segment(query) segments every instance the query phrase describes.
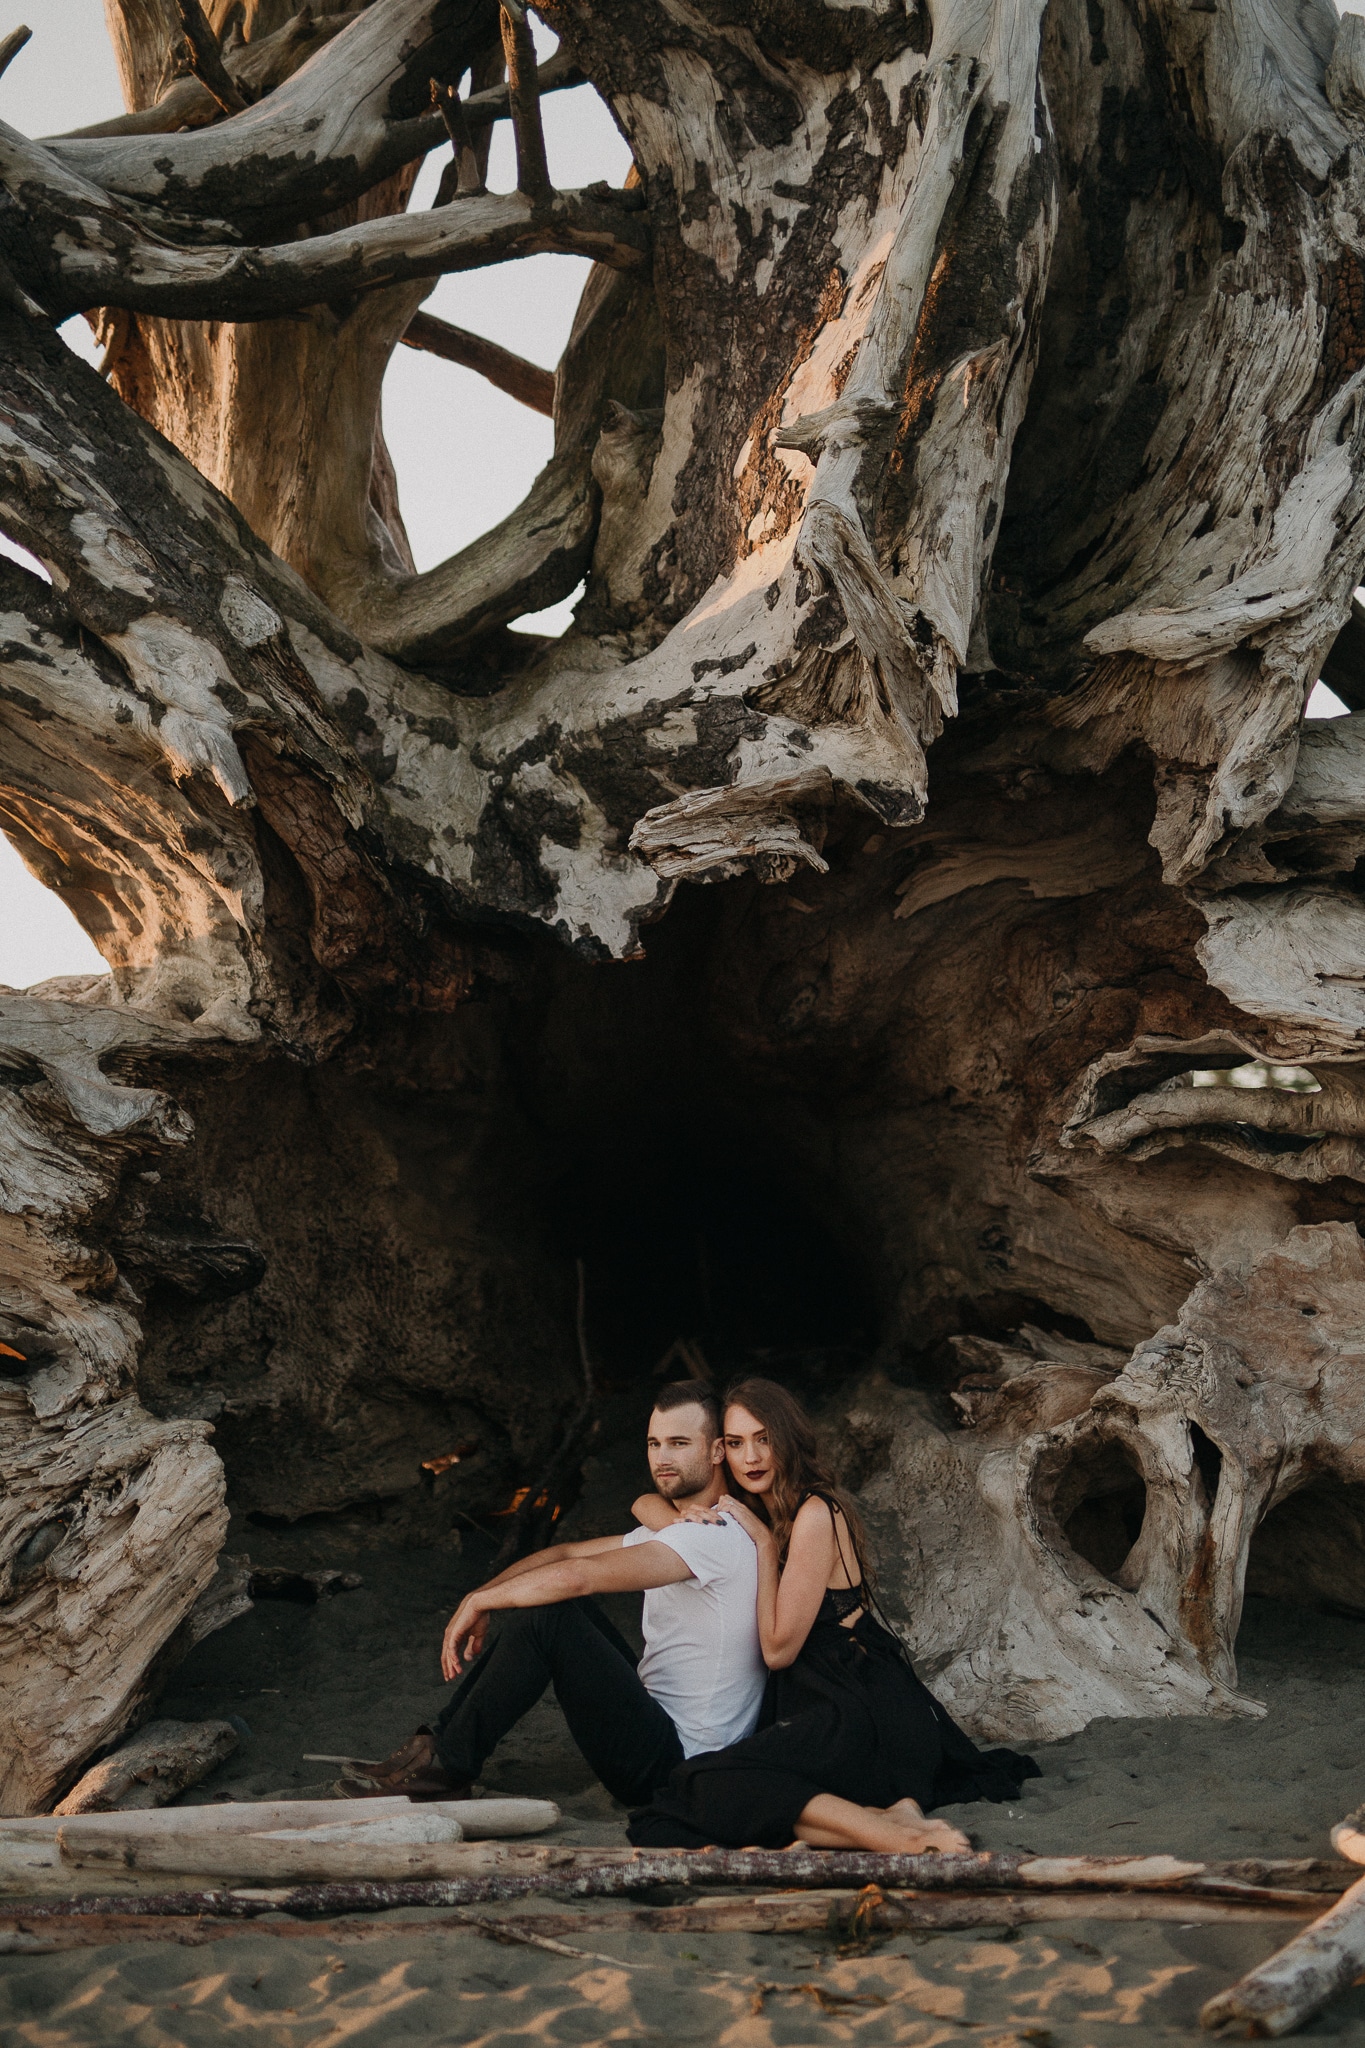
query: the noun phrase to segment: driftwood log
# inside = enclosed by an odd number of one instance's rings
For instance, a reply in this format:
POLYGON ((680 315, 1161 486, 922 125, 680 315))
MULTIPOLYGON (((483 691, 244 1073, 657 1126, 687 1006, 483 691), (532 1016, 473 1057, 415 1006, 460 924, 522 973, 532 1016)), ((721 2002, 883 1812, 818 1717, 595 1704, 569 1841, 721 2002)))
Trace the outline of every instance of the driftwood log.
POLYGON ((161 1807, 198 1781, 239 1747, 239 1732, 226 1720, 191 1724, 159 1720, 146 1726, 83 1776, 54 1812, 61 1816, 161 1807))
POLYGON ((1200 2023, 1208 2031, 1245 2038, 1277 2038, 1297 2031, 1335 1997, 1365 1975, 1365 1878, 1359 1879, 1332 1908, 1278 1952, 1228 1990, 1209 2000, 1200 2011, 1200 2023))
MULTIPOLYGON (((1246 1903, 1229 1899, 1118 1892, 920 1896, 831 1890, 766 1899, 728 1898, 678 1906, 595 1907, 561 1914, 539 1908, 533 1915, 424 1912, 417 1918, 389 1912, 379 1919, 349 1918, 327 1921, 327 1940, 346 1943, 446 1932, 470 1927, 497 1940, 624 1933, 666 1935, 701 1933, 739 1934, 828 1932, 840 1938, 913 1929, 943 1932, 1019 1926, 1081 1918, 1109 1922, 1178 1920, 1181 1924, 1293 1924, 1323 1912, 1321 1894, 1303 1894, 1297 1903, 1246 1903)), ((203 1914, 192 1919, 128 1915, 116 1909, 57 1919, 31 1920, 27 1909, 0 1909, 0 1953, 37 1953, 131 1941, 170 1941, 196 1945, 244 1932, 297 1940, 317 1933, 313 1922, 269 1918, 243 1921, 203 1914)))
MULTIPOLYGON (((240 1918, 277 1910, 312 1918, 406 1907, 455 1907, 553 1894, 573 1899, 623 1896, 661 1886, 781 1885, 784 1890, 824 1890, 842 1885, 908 1887, 921 1894, 1024 1892, 1114 1895, 1223 1900, 1251 1907, 1300 1910, 1310 1896, 1325 1901, 1341 1893, 1351 1869, 1309 1859, 1203 1864, 1172 1858, 1036 1858, 1017 1852, 950 1857, 879 1856, 862 1852, 789 1851, 619 1852, 521 1844, 453 1845, 444 1852, 451 1875, 431 1880, 336 1882, 244 1890, 191 1890, 120 1898, 119 1911, 167 1918, 212 1914, 240 1918)), ((109 1910, 108 1897, 67 1897, 25 1904, 25 1915, 67 1917, 109 1910)))
MULTIPOLYGON (((1246 2038, 1276 2038, 1298 2031, 1340 1992, 1365 1976, 1365 1876, 1347 1889, 1338 1901, 1309 1928, 1225 1992, 1208 2001, 1199 2014, 1202 2026, 1211 2032, 1246 2038)), ((1332 1830, 1333 1847, 1356 1863, 1365 1863, 1365 1810, 1364 1806, 1332 1830)))
POLYGON ((170 1809, 64 1814, 0 1822, 0 1887, 11 1890, 36 1881, 48 1883, 75 1869, 119 1875, 153 1872, 189 1873, 271 1883, 356 1878, 391 1880, 446 1875, 452 1851, 461 1874, 536 1864, 542 1852, 463 1846, 543 1833, 558 1824, 560 1810, 550 1802, 515 1798, 432 1802, 417 1806, 402 1797, 350 1805, 335 1801, 246 1802, 170 1809))
MULTIPOLYGON (((524 28, 488 0, 383 0, 316 13, 289 0, 207 0, 187 77, 173 0, 109 0, 126 108, 81 135, 0 138, 0 526, 51 579, 0 562, 0 823, 100 946, 110 973, 0 1000, 0 1660, 0 1811, 40 1812, 149 1709, 168 1664, 229 1606, 211 1592, 228 1515, 376 1514, 413 1542, 503 1510, 553 1464, 580 1404, 572 1262, 586 1257, 612 1374, 686 1336, 717 1358, 809 1346, 895 1368, 842 1388, 836 1432, 875 1522, 889 1598, 938 1692, 978 1733, 1054 1738, 1095 1715, 1246 1712, 1234 1651, 1246 1586, 1365 1611, 1365 1398, 1353 1351, 1365 1304, 1365 908, 1354 879, 1365 835, 1365 283, 1365 27, 1324 0, 928 0, 846 7, 542 0, 560 50, 535 73, 524 28), (546 251, 594 263, 554 381, 554 453, 517 510, 445 562, 417 570, 379 417, 384 370, 438 276, 546 251), (587 79, 633 152, 626 187, 573 189, 540 136, 539 96, 587 79), (486 189, 490 123, 514 123, 518 188, 486 189), (103 375, 78 362, 53 325, 83 313, 104 340, 103 375), (1326 672, 1352 715, 1305 728, 1305 699, 1326 672), (517 626, 585 584, 561 641, 517 626), (436 206, 408 209, 419 162, 449 150, 436 206)), ((542 405, 546 381, 488 354, 482 366, 542 405)))

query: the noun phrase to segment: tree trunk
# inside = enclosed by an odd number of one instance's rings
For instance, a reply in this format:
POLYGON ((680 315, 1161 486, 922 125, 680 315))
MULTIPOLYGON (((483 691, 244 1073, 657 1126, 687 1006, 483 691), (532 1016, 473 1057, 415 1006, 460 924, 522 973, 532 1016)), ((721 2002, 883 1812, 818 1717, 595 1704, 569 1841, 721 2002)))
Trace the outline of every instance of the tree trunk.
MULTIPOLYGON (((0 815, 26 862, 77 912, 111 974, 0 1004, 5 1272, 0 1628, 10 1635, 0 1808, 42 1811, 150 1705, 215 1571, 226 1477, 244 1513, 376 1513, 410 1540, 436 1541, 545 1472, 581 1399, 573 1261, 585 1257, 609 1367, 640 1372, 680 1334, 729 1367, 812 1345, 847 1367, 828 1418, 877 1524, 888 1594, 940 1695, 978 1731, 1045 1739, 1098 1714, 1239 1711, 1234 1646, 1246 1581, 1359 1607, 1365 1430, 1353 1350, 1365 1283, 1365 918, 1352 877, 1365 847, 1365 641, 1351 596, 1363 573, 1365 24, 1331 8, 1118 0, 734 10, 544 0, 561 52, 534 75, 522 14, 479 0, 380 0, 315 16, 216 0, 189 56, 171 0, 109 0, 128 113, 71 138, 0 137, 0 522, 53 579, 1 564, 0 815), (443 565, 415 573, 377 414, 383 369, 437 275, 550 249, 596 259, 555 384, 555 455, 515 514, 443 565), (539 133, 538 94, 586 78, 608 103, 635 156, 625 189, 557 190, 539 133), (84 311, 106 338, 104 379, 66 352, 51 323, 84 311), (483 189, 490 123, 515 122, 519 190, 483 189), (407 211, 417 163, 451 133, 458 146, 431 211, 407 211), (587 578, 573 628, 558 642, 510 629, 587 578), (1362 715, 1303 730, 1305 698, 1321 672, 1362 715)), ((543 406, 545 384, 494 352, 488 374, 543 406)))

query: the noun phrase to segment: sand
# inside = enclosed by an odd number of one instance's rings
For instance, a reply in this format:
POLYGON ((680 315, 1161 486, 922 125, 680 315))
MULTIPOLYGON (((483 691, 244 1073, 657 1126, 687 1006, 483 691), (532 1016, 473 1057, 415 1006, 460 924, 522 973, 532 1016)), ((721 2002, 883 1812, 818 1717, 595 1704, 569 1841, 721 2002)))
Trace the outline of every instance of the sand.
MULTIPOLYGON (((575 1909, 576 1932, 563 1932, 564 1906, 555 1906, 556 1937, 592 1953, 568 1957, 500 1944, 427 1915, 384 1916, 318 1928, 251 1929, 211 1943, 159 1941, 0 1957, 0 2043, 48 2048, 127 2043, 130 2048, 327 2048, 412 2041, 498 2048, 622 2040, 760 2048, 840 2042, 1096 2048, 1199 2041, 1198 2006, 1286 1938, 1276 1927, 1070 1922, 1031 1930, 895 1936, 862 1955, 840 1956, 831 1936, 660 1934, 594 1928, 590 1909, 575 1909)), ((1365 1624, 1251 1600, 1240 1641, 1243 1690, 1268 1704, 1264 1721, 1105 1722, 1035 1752, 1044 1772, 1012 1806, 949 1809, 982 1846, 1084 1852, 1165 1850, 1202 1856, 1329 1854, 1329 1825, 1365 1800, 1365 1624)), ((159 1711, 182 1718, 234 1713, 252 1730, 241 1750, 187 1799, 324 1793, 333 1774, 301 1759, 306 1750, 382 1755, 445 1699, 435 1662, 442 1624, 463 1587, 482 1576, 487 1550, 474 1538, 463 1552, 329 1551, 320 1537, 253 1539, 262 1562, 340 1563, 364 1576, 362 1589, 310 1606, 270 1601, 201 1646, 176 1676, 159 1711)), ((562 1838, 586 1843, 622 1840, 622 1816, 576 1756, 554 1703, 544 1702, 488 1763, 486 1789, 552 1795, 566 1810, 562 1838)), ((1303 2037, 1365 2044, 1365 1986, 1316 2021, 1303 2037)))

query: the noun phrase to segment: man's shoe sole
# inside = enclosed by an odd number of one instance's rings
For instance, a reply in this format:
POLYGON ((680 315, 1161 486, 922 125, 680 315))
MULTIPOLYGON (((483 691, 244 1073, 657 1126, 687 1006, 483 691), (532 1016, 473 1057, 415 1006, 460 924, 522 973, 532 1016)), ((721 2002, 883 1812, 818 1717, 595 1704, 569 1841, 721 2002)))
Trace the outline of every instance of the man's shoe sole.
POLYGON ((472 1786, 453 1784, 448 1787, 415 1787, 410 1785, 346 1779, 337 1782, 336 1790, 345 1798, 356 1799, 391 1797, 405 1797, 414 1803, 469 1799, 472 1795, 472 1786))

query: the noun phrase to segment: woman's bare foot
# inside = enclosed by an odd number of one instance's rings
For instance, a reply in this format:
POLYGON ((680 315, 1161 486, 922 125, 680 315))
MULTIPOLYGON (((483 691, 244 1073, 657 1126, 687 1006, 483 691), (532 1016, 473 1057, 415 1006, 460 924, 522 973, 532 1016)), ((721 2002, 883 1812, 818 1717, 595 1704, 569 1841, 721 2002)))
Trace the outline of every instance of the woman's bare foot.
POLYGON ((945 1822, 926 1819, 915 1801, 904 1800, 887 1810, 859 1806, 826 1793, 811 1800, 799 1816, 795 1831, 797 1838, 808 1846, 832 1848, 860 1848, 888 1854, 970 1853, 970 1845, 964 1833, 945 1822))

